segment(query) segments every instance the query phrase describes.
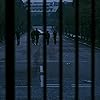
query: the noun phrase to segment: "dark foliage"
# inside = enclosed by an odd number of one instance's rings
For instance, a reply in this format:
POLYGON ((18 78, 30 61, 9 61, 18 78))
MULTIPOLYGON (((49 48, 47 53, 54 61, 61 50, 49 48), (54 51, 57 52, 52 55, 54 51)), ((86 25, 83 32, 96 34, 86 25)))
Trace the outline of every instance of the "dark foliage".
MULTIPOLYGON (((26 26, 27 18, 26 20, 27 17, 25 8, 23 2, 20 0, 16 0, 15 3, 15 31, 19 26, 20 28, 20 32, 25 31, 26 31, 26 26)), ((5 0, 0 0, 0 40, 1 42, 4 38, 5 28, 5 0)))
MULTIPOLYGON (((91 32, 91 0, 80 0, 79 5, 79 23, 80 27, 79 25, 80 36, 84 36, 88 41, 90 40, 91 32)), ((66 32, 67 34, 67 32, 73 34, 75 34, 75 3, 73 3, 73 6, 68 6, 65 4, 63 4, 63 23, 64 29, 66 32)), ((99 34, 100 30, 100 0, 96 0, 96 7, 95 11, 96 21, 95 19, 96 23, 96 44, 100 43, 100 32, 99 34)), ((59 14, 59 8, 57 12, 57 14, 56 12, 58 19, 57 17, 56 24, 57 29, 59 25, 59 16, 58 18, 59 14)))

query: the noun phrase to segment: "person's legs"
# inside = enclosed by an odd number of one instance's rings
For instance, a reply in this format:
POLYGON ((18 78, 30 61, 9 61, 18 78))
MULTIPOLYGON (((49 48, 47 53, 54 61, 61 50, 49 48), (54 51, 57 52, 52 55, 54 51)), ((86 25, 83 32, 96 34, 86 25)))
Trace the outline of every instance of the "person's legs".
POLYGON ((56 44, 56 38, 54 38, 54 44, 56 44))
POLYGON ((35 36, 33 36, 31 37, 32 41, 32 44, 36 45, 36 42, 35 44, 36 40, 35 36))
POLYGON ((33 38, 32 41, 33 45, 35 41, 34 40, 33 38))
POLYGON ((21 44, 20 43, 20 38, 17 38, 17 45, 21 44))
POLYGON ((36 38, 36 46, 38 43, 38 38, 36 38))
POLYGON ((47 39, 47 45, 49 45, 49 39, 47 39))

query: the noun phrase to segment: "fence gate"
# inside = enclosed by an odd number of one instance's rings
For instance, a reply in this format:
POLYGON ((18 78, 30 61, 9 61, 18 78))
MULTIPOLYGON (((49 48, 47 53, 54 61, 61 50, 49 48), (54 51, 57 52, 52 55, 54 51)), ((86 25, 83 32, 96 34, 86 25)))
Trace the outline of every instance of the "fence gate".
MULTIPOLYGON (((14 12, 15 8, 14 9, 15 4, 15 1, 13 0, 4 0, 6 1, 5 6, 6 4, 6 10, 5 8, 6 14, 6 34, 7 32, 6 37, 6 100, 15 100, 15 63, 15 28, 15 24, 14 20, 15 20, 14 12)), ((79 40, 78 36, 79 32, 79 0, 74 0, 73 7, 75 7, 75 98, 72 100, 79 100, 79 40)), ((91 42, 92 40, 91 49, 91 86, 91 100, 95 100, 95 0, 91 0, 91 42)), ((62 40, 63 26, 63 9, 62 0, 59 0, 59 9, 60 7, 59 16, 59 74, 59 100, 64 100, 63 95, 63 58, 63 44, 62 40)), ((31 59, 30 34, 30 29, 31 25, 30 20, 30 0, 28 0, 27 20, 27 74, 28 72, 27 81, 27 94, 28 100, 31 100, 31 63, 31 59)), ((46 37, 47 24, 46 15, 46 0, 43 0, 43 29, 44 33, 43 38, 43 60, 44 78, 44 84, 43 91, 44 97, 43 95, 44 100, 47 100, 47 89, 46 85, 47 83, 46 79, 47 79, 46 73, 47 69, 47 56, 46 37)))

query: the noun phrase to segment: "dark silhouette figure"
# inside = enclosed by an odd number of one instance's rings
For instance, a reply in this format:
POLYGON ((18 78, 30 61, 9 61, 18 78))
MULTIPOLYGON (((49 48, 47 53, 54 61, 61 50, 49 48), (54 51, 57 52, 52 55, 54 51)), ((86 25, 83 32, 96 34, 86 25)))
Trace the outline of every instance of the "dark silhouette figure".
POLYGON ((20 45, 20 30, 19 27, 16 31, 16 35, 17 41, 17 45, 20 45))
POLYGON ((35 40, 36 36, 34 28, 31 33, 31 35, 32 43, 35 44, 35 40))
POLYGON ((20 45, 20 35, 19 31, 16 35, 17 39, 17 45, 20 45))
POLYGON ((54 40, 54 44, 56 44, 56 39, 57 33, 54 29, 53 36, 54 40))
POLYGON ((38 32, 37 27, 35 31, 36 37, 36 45, 38 45, 39 35, 39 30, 38 32))
POLYGON ((21 29, 22 34, 24 34, 24 23, 22 22, 20 26, 20 31, 21 29))
POLYGON ((46 40, 48 46, 49 44, 50 34, 47 30, 46 35, 46 40))

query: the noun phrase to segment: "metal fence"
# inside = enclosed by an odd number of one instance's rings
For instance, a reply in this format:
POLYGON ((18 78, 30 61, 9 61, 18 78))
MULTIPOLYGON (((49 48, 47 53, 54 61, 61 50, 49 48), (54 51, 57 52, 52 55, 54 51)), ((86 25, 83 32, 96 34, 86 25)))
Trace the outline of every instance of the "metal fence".
MULTIPOLYGON (((14 12, 15 1, 13 0, 6 0, 6 10, 5 8, 6 14, 6 50, 6 100, 15 100, 15 38, 14 40, 15 34, 15 29, 14 24, 15 26, 14 19, 15 19, 14 12), (9 58, 10 56, 10 60, 9 58)), ((91 0, 91 43, 92 41, 91 50, 91 86, 91 100, 95 100, 95 0, 91 0)), ((78 40, 79 28, 79 0, 74 0, 75 14, 75 31, 76 35, 75 40, 75 100, 79 100, 79 64, 79 44, 78 40)), ((60 83, 59 91, 60 89, 59 96, 59 100, 63 100, 63 63, 62 65, 63 57, 63 53, 62 49, 63 45, 62 41, 63 25, 63 11, 62 0, 60 0, 59 3, 60 12, 59 13, 59 40, 59 72, 60 70, 59 79, 59 85, 60 83)), ((27 70, 28 80, 27 78, 28 85, 27 83, 28 89, 27 87, 28 95, 27 93, 28 100, 31 100, 31 64, 31 59, 30 54, 31 56, 30 41, 30 5, 30 0, 28 0, 27 20, 28 21, 27 26, 27 70)), ((46 0, 43 0, 43 28, 44 32, 43 47, 43 59, 44 77, 44 100, 47 100, 47 93, 46 83, 47 75, 46 77, 47 69, 47 61, 46 55, 47 57, 46 40, 45 41, 46 33, 46 27, 47 23, 46 18, 46 0)))

